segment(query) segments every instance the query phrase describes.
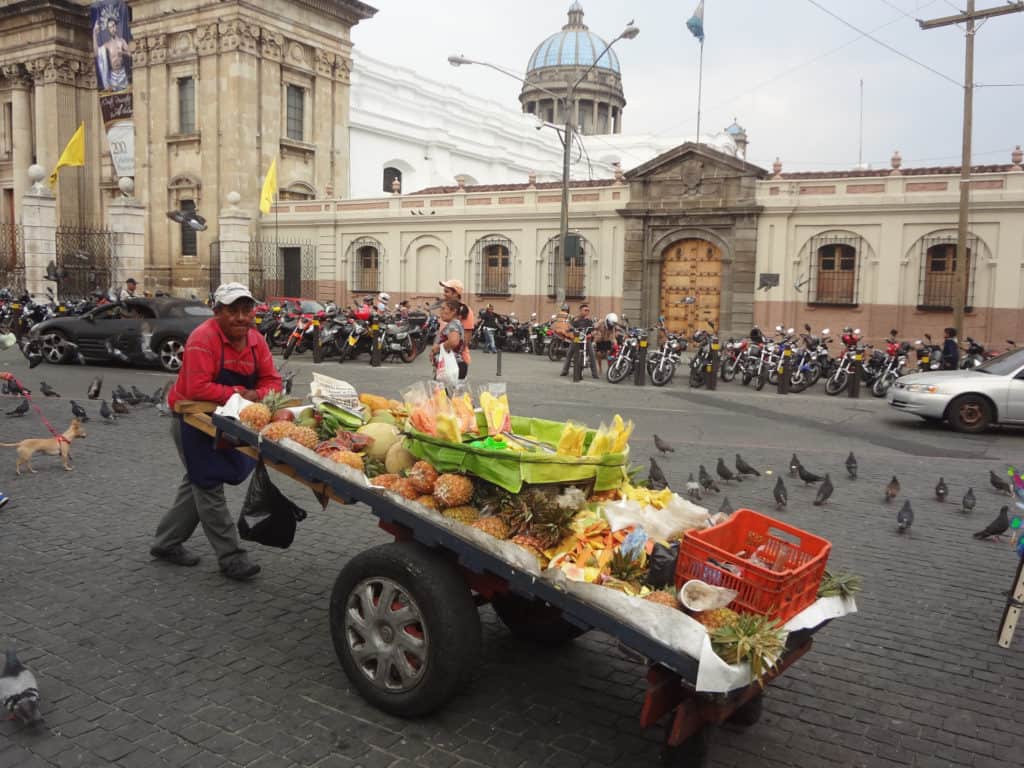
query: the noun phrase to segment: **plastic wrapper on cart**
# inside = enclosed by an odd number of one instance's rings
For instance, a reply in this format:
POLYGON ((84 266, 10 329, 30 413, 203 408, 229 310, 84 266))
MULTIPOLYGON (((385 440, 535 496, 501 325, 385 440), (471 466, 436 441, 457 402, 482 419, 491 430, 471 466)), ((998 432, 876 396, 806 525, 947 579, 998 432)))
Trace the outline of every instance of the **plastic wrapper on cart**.
MULTIPOLYGON (((458 444, 428 435, 410 427, 407 433, 406 447, 414 455, 429 462, 440 472, 456 472, 470 474, 514 493, 519 493, 524 485, 577 484, 596 492, 619 488, 626 479, 629 452, 628 445, 622 452, 596 456, 568 456, 540 451, 521 451, 494 449, 462 443, 458 444)), ((528 439, 555 447, 566 424, 541 419, 512 416, 511 420, 512 434, 528 439)), ((588 430, 584 439, 584 453, 596 435, 596 430, 588 430)), ((481 430, 486 432, 486 422, 478 415, 481 430)))

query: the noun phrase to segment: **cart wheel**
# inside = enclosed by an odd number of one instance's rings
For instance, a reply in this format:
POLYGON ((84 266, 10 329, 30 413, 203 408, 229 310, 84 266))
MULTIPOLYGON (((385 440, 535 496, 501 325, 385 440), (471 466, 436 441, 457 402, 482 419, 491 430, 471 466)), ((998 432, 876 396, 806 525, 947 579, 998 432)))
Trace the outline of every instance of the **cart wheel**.
POLYGON ((701 768, 705 765, 710 749, 710 730, 706 725, 692 735, 689 739, 677 746, 663 746, 661 756, 663 765, 673 768, 701 768))
POLYGON ((524 598, 514 594, 495 595, 491 603, 497 615, 515 637, 545 647, 553 648, 562 646, 582 635, 585 631, 564 619, 560 610, 541 601, 524 598))
POLYGON ((759 693, 758 695, 740 707, 728 718, 728 722, 743 727, 747 727, 752 726, 760 720, 763 710, 763 702, 764 698, 763 693, 759 693))
POLYGON ((439 555, 414 542, 384 544, 359 554, 347 563, 335 581, 330 604, 330 628, 335 651, 350 682, 369 703, 390 714, 403 717, 423 716, 440 708, 452 698, 475 670, 481 646, 481 627, 477 610, 468 588, 456 568, 439 555))

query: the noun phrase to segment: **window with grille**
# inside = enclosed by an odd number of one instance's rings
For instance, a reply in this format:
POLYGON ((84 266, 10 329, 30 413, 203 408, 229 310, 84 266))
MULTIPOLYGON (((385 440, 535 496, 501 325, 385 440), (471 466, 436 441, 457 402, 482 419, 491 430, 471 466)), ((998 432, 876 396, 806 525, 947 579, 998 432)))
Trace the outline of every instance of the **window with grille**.
POLYGON ((479 239, 474 245, 471 254, 477 269, 477 293, 483 295, 495 295, 506 296, 511 295, 512 290, 513 243, 507 238, 500 235, 479 239))
POLYGON ((560 248, 559 237, 552 238, 548 244, 548 295, 552 298, 556 298, 558 286, 565 288, 565 299, 579 299, 586 298, 586 264, 591 252, 591 244, 583 237, 576 233, 569 233, 568 257, 563 260, 560 256, 560 248))
MULTIPOLYGON (((955 274, 958 259, 957 250, 957 240, 955 236, 936 236, 921 239, 921 268, 918 306, 922 309, 952 310, 955 289, 955 274)), ((967 244, 966 280, 964 287, 964 303, 966 308, 970 308, 973 302, 975 255, 977 251, 977 238, 969 236, 967 244)))
POLYGON ((178 101, 179 123, 179 133, 188 134, 196 132, 195 95, 195 80, 190 76, 178 78, 178 101))
POLYGON ((809 244, 810 262, 810 280, 809 303, 828 305, 854 305, 858 304, 859 269, 863 243, 859 236, 851 235, 822 234, 813 238, 809 244))
POLYGON ((286 103, 286 135, 289 140, 304 141, 304 108, 305 92, 303 88, 295 85, 288 85, 286 103))
POLYGON ((384 192, 389 194, 393 192, 393 183, 396 179, 401 186, 402 178, 402 171, 393 167, 385 167, 383 173, 383 179, 382 188, 384 192))
MULTIPOLYGON (((180 225, 181 231, 181 252, 183 256, 197 256, 197 233, 186 221, 180 225)), ((197 209, 194 200, 180 200, 179 209, 183 212, 193 212, 197 209)))
POLYGON ((349 247, 349 257, 352 264, 352 275, 350 288, 353 293, 375 293, 381 290, 381 276, 382 246, 376 239, 366 237, 355 240, 349 247))

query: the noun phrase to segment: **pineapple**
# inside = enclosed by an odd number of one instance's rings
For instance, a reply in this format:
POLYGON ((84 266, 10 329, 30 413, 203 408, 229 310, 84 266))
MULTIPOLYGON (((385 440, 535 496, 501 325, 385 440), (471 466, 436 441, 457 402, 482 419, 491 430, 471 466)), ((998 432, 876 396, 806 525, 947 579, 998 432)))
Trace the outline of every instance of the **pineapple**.
POLYGON ((421 495, 413 483, 407 478, 399 478, 390 486, 390 490, 399 495, 407 499, 412 500, 417 498, 421 495))
POLYGON ((256 431, 260 431, 270 423, 272 415, 271 411, 264 403, 253 403, 243 408, 239 414, 239 419, 248 427, 256 431))
POLYGON ((272 415, 282 408, 291 398, 282 392, 270 391, 264 397, 261 402, 269 409, 272 415))
POLYGON ((310 450, 314 450, 320 442, 315 430, 309 427, 293 426, 292 432, 287 436, 310 450))
POLYGON ((407 476, 416 486, 419 490, 421 494, 433 494, 435 485, 438 478, 438 474, 434 467, 427 462, 422 460, 416 462, 407 472, 407 476))
POLYGON ((699 622, 705 626, 709 633, 714 631, 721 627, 736 621, 739 615, 736 612, 728 608, 721 608, 712 610, 700 612, 694 616, 699 622))
POLYGON ((461 506, 469 503, 473 494, 473 484, 469 477, 455 474, 442 474, 437 478, 433 494, 439 505, 443 508, 461 506))
POLYGON ((431 495, 427 494, 418 497, 414 500, 423 506, 436 511, 440 511, 436 499, 431 495))
POLYGON ((635 558, 631 558, 625 555, 620 551, 616 551, 610 563, 610 575, 612 579, 634 585, 639 585, 647 573, 646 557, 642 556, 635 558))
POLYGON ((361 472, 365 469, 363 459, 359 454, 351 451, 337 450, 333 450, 327 454, 327 458, 337 463, 346 465, 361 472))
POLYGON ((387 473, 383 474, 379 474, 372 479, 371 484, 378 487, 387 488, 391 488, 394 484, 394 483, 400 479, 399 475, 391 473, 387 473))
POLYGON ((541 569, 546 568, 549 562, 549 558, 545 555, 542 543, 538 538, 529 534, 520 534, 512 537, 511 541, 521 547, 532 553, 537 559, 541 569))
POLYGON ((470 525, 498 539, 507 539, 510 533, 508 526, 500 517, 494 516, 490 516, 479 519, 470 525))
POLYGON ((670 608, 682 610, 675 590, 670 588, 653 591, 644 597, 646 601, 653 602, 670 608))
POLYGON ((728 664, 738 664, 748 660, 752 675, 763 685, 763 676, 776 666, 785 649, 786 633, 776 621, 767 617, 754 614, 734 614, 732 620, 709 632, 713 648, 717 655, 728 664))
POLYGON ((452 507, 445 509, 442 514, 446 517, 467 525, 474 523, 480 518, 480 512, 474 507, 467 505, 452 507))
POLYGON ((280 421, 267 424, 261 431, 261 437, 266 440, 278 441, 286 437, 292 438, 295 427, 293 423, 285 421, 280 421))

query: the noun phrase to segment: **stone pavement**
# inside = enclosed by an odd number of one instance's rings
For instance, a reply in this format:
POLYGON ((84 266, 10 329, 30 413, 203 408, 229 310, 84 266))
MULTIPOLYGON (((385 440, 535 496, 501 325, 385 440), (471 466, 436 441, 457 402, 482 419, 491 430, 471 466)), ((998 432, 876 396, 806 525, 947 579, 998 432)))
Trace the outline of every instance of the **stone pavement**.
MULTIPOLYGON (((544 653, 513 640, 488 607, 482 610, 485 658, 472 684, 441 713, 415 721, 401 721, 370 708, 350 687, 333 654, 326 620, 332 582, 348 558, 387 539, 365 508, 332 506, 322 513, 309 491, 275 476, 284 490, 310 512, 289 551, 254 548, 253 557, 265 570, 250 584, 223 580, 201 532, 191 542, 204 561, 191 570, 155 562, 147 555, 153 530, 182 473, 168 436, 169 420, 143 406, 113 426, 91 420, 87 439, 74 445, 75 472, 63 472, 55 458, 36 458, 37 475, 15 477, 13 448, 0 455, 0 486, 13 500, 0 514, 0 645, 14 645, 39 678, 47 727, 36 732, 0 721, 0 766, 260 766, 460 766, 641 766, 658 764, 660 728, 644 734, 638 726, 645 668, 623 658, 610 638, 591 632, 569 647, 544 653)), ((777 515, 832 540, 832 566, 864 575, 860 613, 824 628, 810 653, 768 688, 763 719, 751 729, 723 727, 713 735, 713 766, 1012 766, 1024 751, 1019 715, 1024 707, 1024 637, 1006 652, 995 645, 995 631, 1016 561, 1009 546, 972 540, 1006 500, 988 489, 987 472, 1020 459, 1021 432, 1007 430, 966 438, 893 412, 873 397, 855 401, 810 393, 782 398, 725 384, 718 392, 690 391, 682 380, 663 390, 561 380, 547 360, 506 355, 503 362, 514 412, 595 423, 617 411, 637 421, 633 461, 646 464, 654 431, 678 448, 662 465, 677 486, 692 471, 740 451, 754 466, 782 470, 794 450, 813 471, 831 471, 837 493, 823 510, 810 505, 814 492, 788 477, 790 509, 777 515), (895 471, 918 516, 910 536, 895 535, 896 508, 882 503, 882 486, 895 471), (935 501, 931 490, 943 474, 956 500, 973 484, 979 508, 969 517, 935 501), (861 479, 846 481, 841 463, 851 448, 860 459, 861 479)), ((41 367, 27 373, 24 361, 9 351, 0 361, 35 391, 43 378, 66 397, 82 395, 95 371, 105 374, 105 391, 118 382, 152 391, 166 375, 122 368, 41 367)), ((428 371, 425 362, 374 369, 362 361, 319 368, 389 396, 428 371)), ((733 503, 772 513, 772 476, 722 489, 733 503)), ((0 442, 46 434, 35 415, 19 419, 0 416, 0 442)), ((39 399, 44 412, 61 430, 71 416, 67 399, 39 399)), ((476 353, 472 378, 487 381, 495 359, 476 353)), ((293 358, 303 392, 313 365, 293 358)), ((237 513, 244 489, 232 489, 228 498, 237 513)), ((7 411, 18 401, 0 397, 7 411)))

